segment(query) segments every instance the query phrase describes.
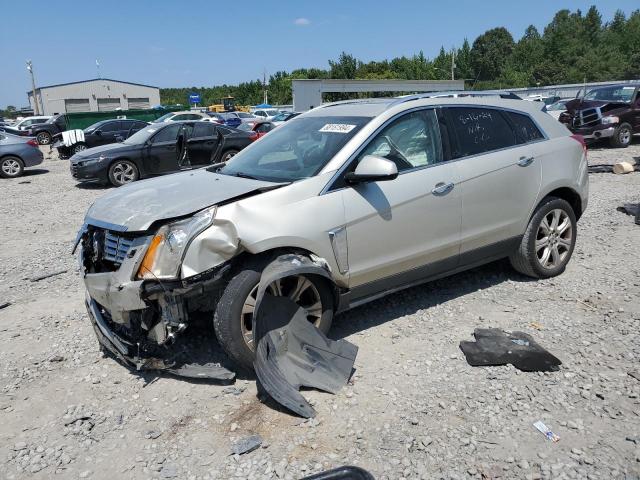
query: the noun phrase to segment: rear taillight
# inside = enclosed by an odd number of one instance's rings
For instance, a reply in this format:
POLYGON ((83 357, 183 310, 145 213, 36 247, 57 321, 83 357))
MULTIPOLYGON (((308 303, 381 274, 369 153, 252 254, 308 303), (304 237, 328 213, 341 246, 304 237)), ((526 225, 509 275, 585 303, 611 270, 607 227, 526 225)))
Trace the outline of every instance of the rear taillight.
POLYGON ((571 135, 571 137, 582 145, 583 151, 586 156, 587 152, 587 145, 582 135, 574 134, 575 135, 571 135))
POLYGON ((251 141, 254 141, 258 139, 259 138, 259 134, 256 132, 250 132, 249 137, 251 141))
POLYGON ((29 145, 37 148, 38 146, 37 140, 31 139, 26 142, 29 145))

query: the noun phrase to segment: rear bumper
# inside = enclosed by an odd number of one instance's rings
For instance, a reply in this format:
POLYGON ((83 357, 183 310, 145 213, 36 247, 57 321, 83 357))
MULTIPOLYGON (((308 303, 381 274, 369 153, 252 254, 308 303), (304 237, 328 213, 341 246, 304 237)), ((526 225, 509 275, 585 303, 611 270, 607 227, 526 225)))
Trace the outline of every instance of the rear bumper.
POLYGON ((25 167, 30 167, 38 165, 43 163, 44 158, 43 154, 39 148, 32 147, 28 146, 30 150, 28 150, 20 155, 24 163, 25 167))

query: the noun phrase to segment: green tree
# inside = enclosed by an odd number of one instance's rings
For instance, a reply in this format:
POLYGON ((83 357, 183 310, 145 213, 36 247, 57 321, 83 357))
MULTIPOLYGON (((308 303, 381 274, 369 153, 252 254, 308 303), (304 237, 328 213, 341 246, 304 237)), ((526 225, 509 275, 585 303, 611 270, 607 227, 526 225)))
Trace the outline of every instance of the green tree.
POLYGON ((514 48, 515 44, 512 36, 505 27, 499 27, 487 31, 478 37, 474 42, 470 52, 472 68, 476 78, 480 80, 494 80, 501 76, 508 59, 514 48))

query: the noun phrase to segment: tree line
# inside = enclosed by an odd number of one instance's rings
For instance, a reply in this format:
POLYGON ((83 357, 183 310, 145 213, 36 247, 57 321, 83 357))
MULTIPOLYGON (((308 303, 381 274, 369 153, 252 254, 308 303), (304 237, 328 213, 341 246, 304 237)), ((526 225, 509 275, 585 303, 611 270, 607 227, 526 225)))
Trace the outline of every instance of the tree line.
MULTIPOLYGON (((335 60, 329 60, 327 68, 300 68, 290 72, 279 71, 269 77, 267 84, 269 102, 273 104, 292 104, 291 79, 391 79, 436 80, 450 79, 452 55, 455 59, 454 78, 465 80, 466 88, 482 89, 526 87, 543 85, 640 78, 640 9, 627 16, 618 10, 610 22, 603 22, 602 16, 594 5, 587 12, 559 10, 541 34, 533 24, 527 28, 523 36, 516 41, 505 27, 492 28, 479 36, 470 44, 466 38, 460 47, 448 50, 443 47, 435 58, 426 58, 422 51, 410 57, 403 56, 387 60, 364 62, 345 52, 335 60)), ((194 91, 200 93, 204 105, 219 103, 221 98, 228 95, 234 96, 238 104, 254 105, 263 102, 263 82, 257 79, 235 85, 224 85, 211 87, 161 88, 161 99, 164 104, 186 103, 188 94, 194 91)), ((355 97, 359 94, 327 94, 326 101, 355 97)))

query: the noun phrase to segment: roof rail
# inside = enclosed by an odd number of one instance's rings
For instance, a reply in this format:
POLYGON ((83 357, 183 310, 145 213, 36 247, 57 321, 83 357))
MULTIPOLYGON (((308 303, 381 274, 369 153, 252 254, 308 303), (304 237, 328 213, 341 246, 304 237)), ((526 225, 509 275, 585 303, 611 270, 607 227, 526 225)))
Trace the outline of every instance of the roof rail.
POLYGON ((375 98, 354 99, 338 101, 323 104, 313 109, 321 108, 325 108, 335 106, 346 105, 350 104, 373 103, 388 103, 394 100, 394 97, 381 97, 375 98))
POLYGON ((460 90, 456 91, 446 91, 428 92, 404 96, 400 97, 396 97, 395 101, 389 104, 388 108, 411 101, 428 98, 447 98, 470 97, 497 96, 504 99, 520 99, 522 98, 511 92, 505 91, 475 91, 460 90))

